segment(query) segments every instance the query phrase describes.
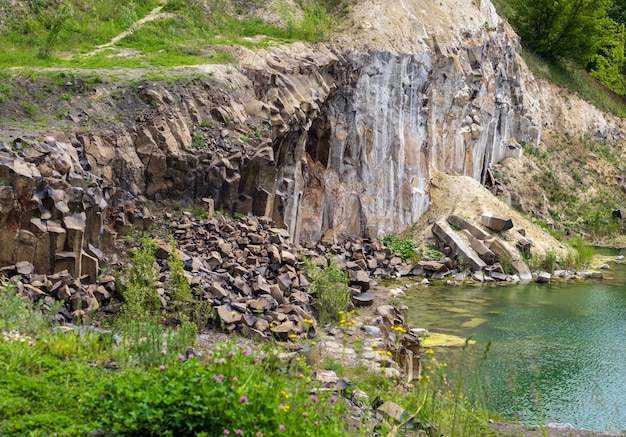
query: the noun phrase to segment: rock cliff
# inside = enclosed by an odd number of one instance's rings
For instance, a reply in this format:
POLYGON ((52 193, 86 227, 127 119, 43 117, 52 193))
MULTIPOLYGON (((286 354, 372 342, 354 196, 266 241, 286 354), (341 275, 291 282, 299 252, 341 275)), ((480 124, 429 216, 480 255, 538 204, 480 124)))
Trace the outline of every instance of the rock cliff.
MULTIPOLYGON (((40 179, 41 167, 57 161, 31 158, 27 170, 3 163, 4 197, 11 200, 11 212, 30 204, 28 221, 15 222, 2 241, 26 241, 46 212, 31 202, 42 189, 52 193, 57 179, 62 179, 66 198, 74 188, 96 187, 91 195, 99 199, 101 187, 88 181, 112 181, 118 189, 108 203, 181 201, 212 197, 216 207, 233 212, 268 216, 288 230, 292 241, 318 241, 325 232, 374 238, 404 230, 429 209, 432 172, 469 176, 484 183, 489 166, 509 157, 520 157, 524 145, 538 145, 543 128, 566 129, 573 134, 589 134, 610 143, 621 141, 621 121, 606 116, 576 97, 565 97, 535 80, 521 60, 519 41, 488 0, 473 3, 400 0, 384 1, 365 0, 354 6, 354 28, 336 35, 331 43, 320 45, 296 44, 251 52, 239 48, 240 66, 201 66, 193 68, 196 78, 165 81, 141 81, 131 86, 108 82, 84 90, 84 98, 74 100, 59 137, 36 143, 35 149, 71 140, 72 147, 55 149, 85 153, 82 160, 73 157, 74 170, 40 179), (25 177, 38 191, 29 198, 23 195, 25 177)), ((141 222, 141 213, 121 214, 93 209, 103 220, 122 228, 134 220, 141 222)), ((3 128, 7 158, 28 152, 16 149, 16 135, 3 128)), ((80 259, 91 244, 96 249, 101 239, 97 232, 88 242, 76 243, 75 258, 80 259)), ((57 208, 59 224, 89 208, 70 208, 65 213, 57 208)), ((17 249, 1 259, 3 264, 20 262, 17 249)), ((77 81, 68 81, 65 87, 77 87, 77 81)), ((44 271, 57 270, 47 263, 44 271)))

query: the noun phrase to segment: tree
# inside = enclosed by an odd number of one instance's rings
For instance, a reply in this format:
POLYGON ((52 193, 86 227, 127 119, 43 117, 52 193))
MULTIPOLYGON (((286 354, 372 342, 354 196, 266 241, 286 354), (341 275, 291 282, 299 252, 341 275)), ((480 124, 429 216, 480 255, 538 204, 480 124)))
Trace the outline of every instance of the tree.
POLYGON ((624 72, 626 68, 625 45, 626 41, 626 32, 624 24, 612 20, 608 17, 606 26, 610 31, 600 43, 598 51, 592 58, 587 68, 591 75, 597 79, 605 86, 614 92, 620 95, 626 94, 625 81, 624 72))
POLYGON ((513 0, 513 6, 514 14, 510 21, 516 29, 526 47, 540 55, 549 58, 564 58, 573 59, 585 67, 598 52, 600 45, 612 31, 607 13, 608 9, 612 4, 612 0, 538 0, 534 1, 522 0, 513 0))

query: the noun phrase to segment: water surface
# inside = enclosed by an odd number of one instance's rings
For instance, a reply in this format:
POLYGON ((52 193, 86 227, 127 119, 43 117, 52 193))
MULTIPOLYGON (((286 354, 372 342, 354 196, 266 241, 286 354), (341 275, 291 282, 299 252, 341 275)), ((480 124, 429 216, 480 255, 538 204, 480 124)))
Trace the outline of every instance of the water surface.
MULTIPOLYGON (((626 430, 626 266, 613 263, 603 282, 594 280, 494 287, 453 287, 435 286, 410 288, 403 300, 409 308, 409 325, 466 338, 470 337, 477 342, 471 349, 477 355, 482 354, 487 344, 491 342, 483 374, 490 407, 512 419, 518 419, 527 423, 569 423, 577 428, 617 432, 626 430)), ((455 367, 466 365, 468 373, 476 370, 476 361, 468 358, 460 348, 437 349, 436 354, 456 363, 455 367)))

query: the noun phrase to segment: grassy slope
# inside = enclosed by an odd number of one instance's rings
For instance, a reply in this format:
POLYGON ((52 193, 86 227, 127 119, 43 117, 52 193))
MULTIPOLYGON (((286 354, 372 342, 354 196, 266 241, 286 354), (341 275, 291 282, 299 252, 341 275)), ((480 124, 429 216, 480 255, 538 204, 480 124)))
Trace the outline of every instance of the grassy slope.
POLYGON ((55 2, 30 1, 35 6, 11 7, 8 0, 0 0, 0 27, 4 36, 0 41, 0 67, 114 68, 119 67, 139 68, 235 62, 227 46, 239 45, 251 48, 298 40, 316 41, 322 39, 331 25, 326 9, 316 2, 304 6, 298 19, 292 9, 279 7, 276 13, 286 25, 282 27, 267 23, 252 12, 258 2, 239 3, 220 0, 209 2, 196 2, 189 0, 173 0, 163 3, 158 0, 146 0, 131 2, 96 0, 72 0, 70 9, 62 9, 60 0, 55 2), (130 32, 127 37, 97 53, 93 51, 123 32, 130 32), (151 20, 139 25, 138 20, 147 17, 152 10, 151 20), (58 36, 51 41, 55 26, 59 29, 58 36), (50 48, 48 56, 42 54, 46 46, 50 48))

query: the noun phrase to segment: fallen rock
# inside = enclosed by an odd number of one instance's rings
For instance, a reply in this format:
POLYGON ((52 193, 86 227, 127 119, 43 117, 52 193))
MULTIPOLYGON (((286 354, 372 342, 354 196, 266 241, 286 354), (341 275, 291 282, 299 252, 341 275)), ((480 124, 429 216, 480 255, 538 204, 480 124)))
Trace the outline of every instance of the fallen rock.
POLYGON ((513 228, 513 224, 512 219, 505 217, 499 216, 489 213, 482 213, 481 217, 483 225, 492 230, 499 232, 503 232, 513 228))

